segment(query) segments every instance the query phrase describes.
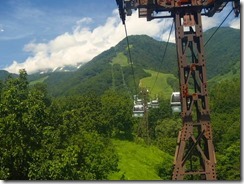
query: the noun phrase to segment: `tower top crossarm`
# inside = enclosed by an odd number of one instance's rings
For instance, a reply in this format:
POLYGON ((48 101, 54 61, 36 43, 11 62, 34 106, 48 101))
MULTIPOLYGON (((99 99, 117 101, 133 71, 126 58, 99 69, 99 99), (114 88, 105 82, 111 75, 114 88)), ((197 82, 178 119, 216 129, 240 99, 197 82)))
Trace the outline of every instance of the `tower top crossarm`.
POLYGON ((142 17, 147 18, 148 21, 158 18, 169 18, 174 17, 174 13, 178 8, 182 9, 183 8, 187 10, 188 8, 191 12, 192 8, 193 8, 199 11, 201 11, 201 14, 206 16, 211 17, 216 13, 218 13, 222 11, 227 4, 227 3, 232 2, 234 7, 236 16, 240 15, 239 14, 240 6, 240 0, 116 0, 119 7, 119 10, 123 10, 124 11, 120 11, 120 16, 121 14, 124 19, 126 14, 128 16, 132 15, 132 10, 139 10, 139 17, 144 18, 142 17))

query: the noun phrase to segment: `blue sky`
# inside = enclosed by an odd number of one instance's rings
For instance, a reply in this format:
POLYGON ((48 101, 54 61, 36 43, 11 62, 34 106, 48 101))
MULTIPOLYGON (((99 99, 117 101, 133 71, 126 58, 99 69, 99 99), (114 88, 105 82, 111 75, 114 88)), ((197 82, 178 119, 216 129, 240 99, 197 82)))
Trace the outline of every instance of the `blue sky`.
POLYGON ((111 14, 113 9, 116 9, 116 3, 109 0, 71 0, 73 1, 65 0, 1 0, 0 5, 0 68, 2 68, 9 64, 14 60, 22 60, 27 57, 28 57, 29 53, 23 52, 24 45, 34 40, 37 42, 45 42, 56 37, 58 35, 71 31, 73 26, 83 17, 89 17, 93 19, 94 23, 89 25, 92 27, 105 23, 107 17, 111 14))
MULTIPOLYGON (((45 70, 72 64, 80 64, 88 61, 101 52, 115 45, 125 37, 124 30, 120 21, 115 0, 23 0, 0 0, 0 69, 4 69, 17 74, 20 68, 25 68, 28 73, 32 73, 45 70)), ((145 34, 162 40, 166 40, 172 20, 156 20, 148 22, 144 19, 140 21, 136 11, 131 17, 127 17, 127 26, 129 34, 145 34)), ((218 25, 230 10, 230 6, 218 15, 212 18, 204 18, 203 23, 205 30, 218 25)), ((239 19, 234 18, 233 13, 224 25, 227 26, 234 26, 238 25, 239 19)), ((174 42, 174 36, 172 36, 170 41, 174 42)))

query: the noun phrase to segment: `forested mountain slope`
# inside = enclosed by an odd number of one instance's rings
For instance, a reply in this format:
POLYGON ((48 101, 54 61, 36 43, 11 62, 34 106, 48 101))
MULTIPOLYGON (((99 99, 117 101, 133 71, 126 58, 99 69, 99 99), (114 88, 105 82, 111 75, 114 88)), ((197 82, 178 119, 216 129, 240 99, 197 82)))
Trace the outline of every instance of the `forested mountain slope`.
MULTIPOLYGON (((91 91, 101 94, 106 90, 113 86, 119 89, 125 88, 134 93, 134 85, 133 72, 135 77, 136 85, 139 85, 140 79, 151 76, 150 74, 145 72, 144 69, 165 73, 169 73, 178 77, 177 67, 176 46, 171 42, 168 47, 163 61, 163 54, 166 46, 166 42, 161 42, 144 35, 129 36, 130 48, 133 65, 133 70, 129 63, 128 58, 128 51, 125 39, 113 47, 92 59, 92 60, 72 74, 66 73, 51 74, 45 82, 48 86, 50 91, 54 96, 87 93, 91 91)), ((240 62, 240 30, 229 28, 220 28, 208 43, 205 48, 207 67, 207 78, 210 79, 218 75, 222 75, 231 71, 236 63, 240 62)), ((216 28, 213 28, 205 32, 204 37, 206 42, 216 28)))
MULTIPOLYGON (((207 69, 208 79, 210 79, 215 76, 220 75, 222 75, 228 73, 234 66, 238 61, 240 64, 241 56, 241 39, 240 30, 227 27, 221 27, 207 44, 205 47, 205 53, 207 69)), ((205 32, 204 36, 205 42, 206 43, 207 41, 216 29, 217 28, 213 28, 205 32)))
MULTIPOLYGON (((169 99, 159 98, 159 109, 149 109, 147 118, 148 122, 147 127, 143 122, 143 118, 136 118, 132 117, 134 87, 142 83, 153 83, 158 71, 160 71, 158 78, 168 87, 167 91, 177 86, 177 66, 174 43, 169 45, 168 55, 160 67, 163 49, 166 43, 157 41, 147 36, 129 36, 133 63, 133 70, 127 60, 127 50, 125 40, 121 41, 118 45, 99 55, 75 72, 38 74, 28 76, 25 70, 21 70, 18 76, 11 77, 4 71, 0 71, 4 79, 0 83, 0 133, 1 137, 0 146, 0 179, 7 180, 123 180, 139 180, 143 179, 156 180, 171 180, 174 154, 177 143, 178 132, 182 127, 182 122, 179 114, 172 114, 169 99), (134 84, 133 71, 136 83, 134 84)), ((223 39, 223 35, 216 34, 213 38, 222 37, 218 42, 211 40, 206 47, 206 52, 210 52, 206 62, 212 65, 209 76, 209 93, 212 130, 217 162, 216 168, 218 180, 241 180, 240 170, 241 152, 240 146, 241 132, 240 54, 240 49, 234 37, 227 44, 223 39), (227 50, 218 53, 217 45, 227 50), (216 59, 221 54, 222 59, 216 59), (216 48, 216 52, 212 52, 216 48), (220 71, 216 70, 220 67, 220 71)), ((225 38, 230 34, 240 36, 240 31, 227 28, 223 28, 225 38)), ((193 166, 199 159, 192 158, 193 166)))
MULTIPOLYGON (((138 86, 139 82, 141 78, 151 75, 145 72, 144 69, 158 70, 160 63, 162 59, 162 52, 160 52, 166 43, 157 41, 149 37, 144 35, 145 36, 133 36, 129 37, 130 41, 131 52, 133 65, 133 72, 127 58, 127 53, 128 55, 127 46, 125 40, 122 40, 117 46, 113 47, 99 55, 75 72, 73 73, 72 77, 68 78, 60 83, 55 83, 49 78, 45 82, 50 86, 56 85, 63 86, 58 90, 50 89, 54 95, 69 95, 77 93, 86 93, 92 91, 101 94, 112 86, 113 82, 115 84, 116 88, 120 89, 126 87, 132 90, 134 85, 133 78, 133 73, 134 71, 135 79, 138 86), (116 62, 116 58, 121 63, 116 62)), ((176 72, 177 71, 175 59, 175 55, 170 53, 170 51, 175 51, 175 44, 170 44, 168 48, 170 49, 167 55, 167 61, 161 71, 168 73, 176 72)))
MULTIPOLYGON (((128 51, 125 38, 115 46, 95 57, 89 62, 76 71, 74 72, 58 72, 42 74, 34 74, 29 76, 29 81, 38 81, 46 83, 48 87, 48 91, 54 96, 58 96, 88 93, 92 91, 101 94, 108 89, 112 87, 119 89, 127 90, 129 89, 131 93, 135 92, 133 73, 134 73, 136 85, 139 85, 140 79, 151 76, 151 74, 144 71, 144 69, 159 72, 173 74, 178 79, 176 50, 176 46, 173 42, 169 44, 163 61, 163 54, 166 46, 166 42, 161 42, 145 35, 129 36, 130 47, 133 65, 133 70, 128 60, 128 51)), ((217 28, 212 28, 204 33, 205 44, 208 41, 207 45, 205 47, 205 54, 207 66, 207 76, 208 80, 216 76, 224 75, 232 70, 239 70, 235 67, 236 63, 240 63, 240 30, 234 29, 227 27, 222 27, 217 32, 210 40, 208 40, 216 29, 217 28)), ((5 71, 0 71, 0 78, 4 78, 9 74, 5 71)))

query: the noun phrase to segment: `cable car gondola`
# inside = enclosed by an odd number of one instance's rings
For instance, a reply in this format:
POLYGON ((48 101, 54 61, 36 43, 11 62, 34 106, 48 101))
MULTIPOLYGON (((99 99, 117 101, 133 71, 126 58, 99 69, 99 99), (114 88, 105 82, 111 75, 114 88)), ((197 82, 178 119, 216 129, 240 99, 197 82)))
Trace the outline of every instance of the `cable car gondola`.
POLYGON ((180 92, 173 92, 171 96, 171 100, 170 102, 171 108, 173 112, 173 113, 180 112, 181 112, 181 103, 180 96, 180 92))
POLYGON ((159 108, 159 106, 158 99, 154 99, 156 100, 152 100, 151 103, 151 107, 154 108, 159 108))
POLYGON ((136 117, 143 117, 144 113, 144 107, 142 99, 140 99, 136 96, 138 95, 134 95, 134 100, 133 115, 131 116, 136 117))
POLYGON ((131 116, 136 117, 143 117, 144 113, 144 107, 145 106, 136 104, 135 106, 134 104, 133 111, 133 115, 131 116))
POLYGON ((143 105, 143 103, 141 99, 137 99, 135 103, 137 105, 143 105))
POLYGON ((150 108, 152 107, 152 104, 150 100, 148 103, 147 101, 147 107, 150 108))

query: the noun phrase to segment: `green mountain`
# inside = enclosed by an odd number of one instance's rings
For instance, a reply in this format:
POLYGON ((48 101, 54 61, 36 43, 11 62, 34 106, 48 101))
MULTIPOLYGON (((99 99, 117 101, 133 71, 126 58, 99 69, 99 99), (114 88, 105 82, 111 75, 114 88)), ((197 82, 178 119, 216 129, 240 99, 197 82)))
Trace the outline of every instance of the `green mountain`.
POLYGON ((1 70, 0 71, 0 79, 2 79, 2 80, 6 78, 9 74, 7 71, 1 70))
MULTIPOLYGON (((240 63, 241 55, 241 46, 241 39, 240 30, 227 27, 222 27, 224 28, 220 28, 212 38, 207 44, 205 47, 205 54, 207 65, 207 69, 208 79, 210 79, 218 75, 224 75, 233 69, 233 67, 235 68, 236 63, 240 63)), ((204 35, 205 43, 210 37, 216 29, 217 28, 213 28, 207 31, 206 31, 204 35)))
MULTIPOLYGON (((106 90, 112 87, 119 89, 128 90, 135 94, 135 88, 133 74, 134 73, 136 85, 137 86, 141 78, 148 77, 151 75, 143 70, 146 69, 167 73, 177 73, 177 66, 175 54, 175 44, 169 44, 166 56, 167 60, 162 62, 163 49, 164 49, 167 43, 157 41, 148 36, 145 35, 141 36, 129 36, 133 66, 133 70, 127 59, 128 52, 127 48, 126 39, 122 40, 120 43, 92 59, 92 60, 64 80, 55 81, 55 76, 49 76, 45 82, 53 88, 48 88, 54 96, 65 95, 70 95, 79 93, 88 93, 92 92, 102 94, 106 90)), ((61 77, 64 78, 70 73, 66 73, 61 77)))
MULTIPOLYGON (((2 144, 0 152, 2 157, 1 162, 0 176, 4 179, 53 179, 58 180, 62 179, 71 180, 75 179, 92 180, 171 180, 173 159, 178 133, 182 125, 180 117, 172 115, 168 99, 161 99, 160 108, 150 110, 148 114, 148 127, 144 126, 142 119, 132 117, 132 111, 133 103, 123 91, 135 94, 137 86, 150 87, 154 94, 159 94, 165 98, 174 90, 178 89, 176 51, 175 44, 169 44, 165 60, 161 60, 166 43, 157 41, 147 36, 129 36, 133 66, 129 63, 127 58, 128 52, 125 40, 99 55, 75 72, 59 72, 29 75, 30 86, 39 83, 47 84, 48 94, 41 85, 32 88, 28 85, 24 74, 19 78, 9 80, 1 89, 1 120, 2 144), (48 99, 50 93, 54 96, 67 96, 58 98, 48 99), (85 93, 91 93, 87 95, 74 96, 85 93), (115 89, 105 92, 106 89, 115 89), (12 159, 16 162, 8 162, 12 159), (148 136, 144 135, 148 131, 148 136)), ((241 96, 240 91, 240 31, 229 28, 221 28, 204 49, 206 54, 211 114, 211 120, 217 163, 216 168, 218 180, 240 180, 241 176, 240 138, 241 133, 240 129, 241 123, 240 102, 241 96)), ((193 170, 199 162, 194 152, 192 160, 193 170)), ((205 41, 211 36, 215 29, 211 29, 205 33, 205 41)), ((0 71, 1 80, 7 78, 9 73, 5 71, 0 71)))
MULTIPOLYGON (((153 89, 153 93, 159 93, 160 90, 167 89, 164 95, 167 96, 172 91, 178 89, 178 72, 176 52, 176 45, 173 43, 169 43, 165 57, 163 58, 163 54, 166 46, 166 42, 162 42, 145 35, 137 35, 133 36, 129 36, 130 48, 133 66, 128 60, 128 51, 126 39, 124 39, 115 46, 93 58, 91 61, 81 67, 77 71, 71 72, 58 72, 43 74, 35 74, 28 76, 31 84, 42 82, 47 84, 49 92, 54 96, 64 96, 77 94, 92 93, 102 94, 105 91, 111 88, 118 90, 125 90, 132 94, 135 94, 139 85, 142 81, 142 86, 153 89), (170 76, 167 74, 172 74, 170 78, 164 79, 168 85, 161 85, 160 81, 163 76, 170 76)), ((205 56, 207 64, 207 76, 208 80, 213 81, 215 76, 217 81, 222 77, 231 77, 230 72, 235 72, 238 76, 240 72, 240 30, 224 27, 219 29, 217 33, 211 38, 205 47, 205 56)), ((212 28, 204 33, 204 40, 207 41, 216 29, 217 28, 212 28)))
MULTIPOLYGON (((0 70, 0 80, 5 80, 10 74, 10 73, 4 70, 0 70)), ((13 74, 11 74, 11 76, 16 77, 19 75, 13 74)))

